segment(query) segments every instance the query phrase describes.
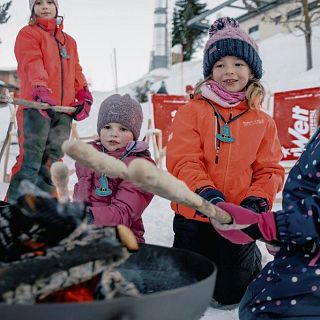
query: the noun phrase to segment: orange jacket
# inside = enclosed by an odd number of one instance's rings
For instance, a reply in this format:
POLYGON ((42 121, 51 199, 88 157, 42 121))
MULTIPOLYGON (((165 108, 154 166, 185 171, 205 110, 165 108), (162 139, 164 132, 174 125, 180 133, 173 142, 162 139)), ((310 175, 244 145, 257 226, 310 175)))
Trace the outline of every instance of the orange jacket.
POLYGON ((74 102, 76 92, 86 86, 87 82, 82 72, 78 56, 76 43, 74 39, 62 31, 62 23, 57 30, 56 37, 58 41, 55 39, 54 34, 56 27, 55 19, 39 19, 39 25, 30 25, 26 26, 20 30, 17 36, 15 44, 15 53, 18 64, 18 76, 20 80, 20 95, 22 99, 32 100, 32 90, 34 86, 39 85, 47 87, 52 93, 52 97, 58 104, 69 106, 74 102), (67 59, 61 57, 58 42, 65 46, 67 52, 70 57, 67 59))
MULTIPOLYGON (((278 138, 275 124, 272 118, 263 111, 250 110, 234 121, 229 124, 231 135, 236 140, 231 143, 221 142, 218 154, 218 164, 215 160, 217 155, 217 142, 215 138, 217 122, 212 106, 202 98, 196 98, 180 108, 174 118, 172 129, 172 136, 167 146, 167 168, 170 173, 186 183, 189 188, 193 191, 205 186, 210 186, 219 190, 225 195, 226 201, 238 204, 246 197, 253 196, 266 198, 271 207, 277 192, 281 190, 284 179, 284 169, 278 164, 282 157, 281 148, 278 138)), ((224 108, 213 102, 221 115, 226 119, 236 116, 248 108, 247 102, 245 101, 235 107, 229 108, 224 108)), ((209 220, 195 215, 195 210, 173 203, 171 207, 176 212, 188 218, 203 221, 209 220)))

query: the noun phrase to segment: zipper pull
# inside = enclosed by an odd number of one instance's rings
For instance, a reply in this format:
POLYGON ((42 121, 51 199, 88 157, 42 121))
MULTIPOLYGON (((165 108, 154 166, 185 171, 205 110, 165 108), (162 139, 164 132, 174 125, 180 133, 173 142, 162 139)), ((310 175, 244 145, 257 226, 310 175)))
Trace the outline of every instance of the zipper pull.
POLYGON ((217 146, 216 151, 215 164, 219 163, 218 162, 218 159, 220 146, 217 146))

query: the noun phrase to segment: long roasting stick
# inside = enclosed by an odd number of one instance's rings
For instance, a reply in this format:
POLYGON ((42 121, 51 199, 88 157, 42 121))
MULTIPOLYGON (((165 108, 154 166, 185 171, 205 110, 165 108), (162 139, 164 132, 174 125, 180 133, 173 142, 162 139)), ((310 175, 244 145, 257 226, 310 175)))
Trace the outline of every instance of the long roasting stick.
POLYGON ((71 112, 73 113, 76 109, 77 108, 65 106, 52 106, 45 103, 43 103, 32 101, 16 98, 11 97, 6 95, 0 94, 0 103, 12 103, 16 105, 21 105, 32 108, 40 110, 44 110, 49 109, 53 110, 57 112, 71 112))
POLYGON ((117 177, 128 180, 135 184, 145 191, 150 192, 175 202, 183 204, 201 212, 209 218, 215 219, 221 223, 228 223, 232 220, 229 214, 223 210, 213 205, 196 194, 191 191, 184 183, 167 172, 159 169, 148 161, 143 159, 136 159, 131 162, 128 168, 122 161, 106 155, 98 151, 91 146, 81 141, 67 141, 63 143, 62 149, 65 153, 83 165, 110 176, 117 177))
MULTIPOLYGON (((51 165, 50 171, 52 180, 57 190, 58 200, 63 203, 69 201, 69 192, 68 188, 69 176, 69 170, 66 164, 60 162, 56 162, 51 165)), ((137 251, 139 248, 137 241, 133 233, 129 228, 121 224, 114 227, 118 237, 121 242, 125 245, 127 249, 133 251, 137 251)))
POLYGON ((169 173, 156 167, 150 162, 144 159, 135 159, 129 164, 128 168, 129 180, 144 190, 155 194, 177 203, 183 204, 196 210, 207 216, 208 218, 212 218, 222 223, 228 223, 232 222, 231 216, 226 212, 218 207, 213 205, 189 189, 186 184, 169 173))
POLYGON ((100 152, 90 145, 82 141, 78 140, 71 141, 65 141, 62 146, 62 150, 72 158, 77 161, 83 165, 92 169, 98 172, 106 175, 112 177, 118 177, 127 180, 128 173, 128 169, 126 165, 121 161, 115 158, 100 152))

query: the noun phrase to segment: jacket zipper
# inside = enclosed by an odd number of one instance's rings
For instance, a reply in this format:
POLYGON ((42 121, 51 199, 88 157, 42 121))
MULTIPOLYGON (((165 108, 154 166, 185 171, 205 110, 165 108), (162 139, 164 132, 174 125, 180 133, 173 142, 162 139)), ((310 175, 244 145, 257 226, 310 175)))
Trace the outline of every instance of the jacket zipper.
MULTIPOLYGON (((230 163, 231 153, 232 143, 228 143, 228 154, 227 158, 226 169, 224 177, 224 181, 223 185, 224 185, 223 192, 225 195, 226 189, 225 191, 226 181, 228 175, 229 161, 230 163)), ((231 113, 230 111, 229 120, 232 119, 232 112, 231 113)))
POLYGON ((61 83, 61 95, 60 97, 61 101, 61 105, 63 105, 64 89, 63 91, 64 81, 64 77, 63 62, 62 57, 60 53, 60 49, 58 40, 54 37, 57 44, 59 58, 60 60, 60 67, 61 83))

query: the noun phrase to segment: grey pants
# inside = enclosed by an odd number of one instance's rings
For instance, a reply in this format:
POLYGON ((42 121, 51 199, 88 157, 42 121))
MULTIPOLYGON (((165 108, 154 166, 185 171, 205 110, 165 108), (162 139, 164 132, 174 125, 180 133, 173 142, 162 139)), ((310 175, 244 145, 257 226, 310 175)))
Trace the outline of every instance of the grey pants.
POLYGON ((63 113, 55 113, 53 119, 45 119, 36 109, 25 109, 23 110, 18 110, 17 116, 18 128, 19 153, 16 163, 12 169, 12 176, 7 195, 6 200, 10 202, 15 200, 20 196, 18 188, 22 180, 28 180, 43 190, 51 193, 54 189, 50 176, 49 167, 55 162, 61 158, 63 154, 61 148, 62 143, 69 138, 70 134, 72 118, 68 115, 63 113))

